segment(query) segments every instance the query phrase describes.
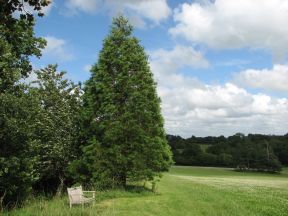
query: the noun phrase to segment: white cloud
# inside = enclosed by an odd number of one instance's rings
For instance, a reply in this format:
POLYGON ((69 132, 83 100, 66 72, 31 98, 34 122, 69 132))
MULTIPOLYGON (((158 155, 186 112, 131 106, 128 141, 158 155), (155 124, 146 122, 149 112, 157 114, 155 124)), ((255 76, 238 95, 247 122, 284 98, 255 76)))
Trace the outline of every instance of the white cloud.
POLYGON ((83 69, 84 71, 89 72, 90 72, 90 71, 92 67, 92 65, 88 65, 88 64, 84 66, 83 69))
POLYGON ((218 49, 243 48, 267 49, 272 51, 276 59, 282 59, 287 54, 288 46, 288 29, 285 28, 288 18, 288 1, 284 0, 243 0, 239 1, 223 0, 216 0, 203 4, 195 2, 190 4, 185 3, 180 6, 174 12, 174 19, 177 25, 169 30, 172 35, 183 37, 192 42, 204 43, 210 47, 218 49))
POLYGON ((152 66, 155 72, 161 72, 159 71, 166 73, 175 73, 176 70, 183 67, 204 68, 209 67, 209 63, 205 58, 201 52, 197 51, 192 47, 184 46, 178 46, 180 45, 176 46, 171 50, 168 50, 160 49, 150 52, 150 57, 152 66))
POLYGON ((46 17, 47 16, 49 15, 51 11, 54 6, 54 1, 50 1, 52 2, 47 6, 42 8, 42 11, 46 17))
POLYGON ((38 78, 36 73, 35 72, 35 68, 33 64, 32 66, 33 68, 29 75, 25 78, 21 79, 20 82, 24 82, 22 83, 33 85, 31 86, 36 86, 35 84, 31 84, 32 82, 37 80, 38 78))
POLYGON ((177 70, 183 65, 191 67, 207 66, 205 59, 200 58, 197 62, 191 53, 197 53, 194 49, 187 58, 187 52, 183 51, 184 47, 176 48, 170 51, 160 50, 152 52, 152 57, 150 61, 151 68, 156 78, 158 85, 158 93, 162 101, 162 112, 164 116, 167 133, 174 134, 178 134, 187 137, 194 135, 198 136, 217 135, 231 135, 238 132, 249 133, 284 134, 288 132, 288 98, 274 98, 268 95, 262 94, 253 94, 242 88, 232 83, 227 83, 223 85, 212 85, 206 84, 194 78, 179 74, 177 70), (180 58, 174 58, 182 54, 180 58))
POLYGON ((67 42, 63 39, 57 38, 53 36, 48 36, 44 37, 47 42, 47 45, 43 51, 43 55, 45 56, 49 55, 50 57, 57 58, 57 60, 62 61, 72 60, 74 57, 72 53, 68 51, 67 42))
POLYGON ((94 13, 101 10, 107 11, 113 16, 120 12, 125 13, 132 20, 133 24, 135 24, 138 26, 143 27, 147 26, 144 20, 149 20, 156 24, 158 24, 162 21, 168 18, 171 13, 171 10, 168 5, 166 0, 120 0, 122 1, 116 0, 67 0, 66 3, 67 7, 73 15, 75 13, 78 11, 81 11, 89 13, 94 13))
POLYGON ((235 74, 234 78, 236 83, 246 87, 249 87, 261 89, 276 91, 280 91, 287 92, 288 90, 288 66, 286 65, 274 65, 272 69, 271 70, 267 69, 259 70, 249 69, 236 74, 235 74))
POLYGON ((99 6, 100 2, 99 0, 67 0, 66 5, 68 8, 68 9, 72 10, 72 13, 76 13, 78 11, 83 11, 89 13, 94 13, 99 6))
MULTIPOLYGON (((143 17, 151 20, 158 24, 161 21, 166 19, 170 15, 171 11, 166 1, 167 0, 149 0, 143 1, 145 0, 132 1, 126 0, 126 2, 125 7, 134 11, 140 16, 144 16, 143 17)), ((114 2, 120 2, 115 0, 114 0, 114 2)), ((120 1, 124 3, 125 1, 120 1)))
POLYGON ((245 66, 251 63, 251 61, 250 60, 238 59, 233 59, 225 61, 220 61, 215 64, 217 66, 231 67, 238 68, 243 68, 243 66, 245 66))
POLYGON ((231 135, 237 132, 248 133, 270 133, 283 134, 288 132, 288 102, 287 98, 278 99, 262 94, 250 94, 245 90, 227 82, 224 86, 216 85, 204 85, 200 87, 183 83, 178 86, 167 88, 160 83, 158 92, 162 100, 162 109, 165 120, 165 126, 168 133, 175 134, 179 134, 186 137, 193 135, 203 136, 212 135, 231 135))

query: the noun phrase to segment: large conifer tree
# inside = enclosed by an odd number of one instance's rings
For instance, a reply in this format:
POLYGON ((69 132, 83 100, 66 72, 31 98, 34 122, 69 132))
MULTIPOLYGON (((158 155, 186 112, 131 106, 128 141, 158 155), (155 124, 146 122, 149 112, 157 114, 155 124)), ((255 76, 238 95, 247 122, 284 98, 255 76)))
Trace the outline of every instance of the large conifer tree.
POLYGON ((171 154, 165 136, 160 107, 160 100, 157 95, 155 83, 148 63, 148 59, 143 47, 139 44, 139 40, 132 35, 133 28, 123 16, 114 19, 112 25, 111 32, 104 41, 103 48, 100 53, 98 61, 91 70, 92 74, 91 78, 87 81, 84 98, 84 127, 86 139, 86 144, 83 148, 84 154, 83 158, 94 182, 109 184, 113 182, 125 187, 127 180, 152 180, 162 172, 167 171, 171 163, 171 154))

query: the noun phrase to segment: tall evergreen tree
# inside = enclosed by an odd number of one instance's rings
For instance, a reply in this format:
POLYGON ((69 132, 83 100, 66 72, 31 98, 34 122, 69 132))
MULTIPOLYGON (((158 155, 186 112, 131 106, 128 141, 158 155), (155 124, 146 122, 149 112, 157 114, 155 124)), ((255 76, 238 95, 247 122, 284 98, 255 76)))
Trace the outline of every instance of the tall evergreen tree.
POLYGON ((167 171, 172 162, 170 150, 167 143, 163 126, 163 119, 161 115, 160 104, 160 100, 156 92, 156 86, 148 63, 148 59, 143 47, 139 44, 139 40, 132 35, 133 28, 123 16, 114 19, 110 33, 104 41, 103 48, 100 53, 98 61, 91 70, 92 74, 91 78, 87 81, 84 96, 84 108, 83 121, 86 139, 86 143, 83 147, 85 163, 93 181, 106 185, 113 183, 120 185, 125 186, 128 180, 152 180, 162 172, 167 171), (94 165, 89 167, 89 162, 94 165))

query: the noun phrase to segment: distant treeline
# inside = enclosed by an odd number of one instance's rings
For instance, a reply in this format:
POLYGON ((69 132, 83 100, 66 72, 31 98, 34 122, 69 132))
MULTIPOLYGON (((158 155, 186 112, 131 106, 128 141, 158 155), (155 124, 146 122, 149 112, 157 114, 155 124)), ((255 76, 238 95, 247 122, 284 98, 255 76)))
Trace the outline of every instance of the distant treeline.
POLYGON ((240 170, 251 170, 275 172, 280 172, 283 165, 288 165, 288 134, 282 136, 268 135, 250 134, 246 136, 242 134, 238 133, 227 138, 223 136, 215 137, 210 136, 206 137, 197 137, 193 136, 190 138, 185 139, 180 136, 167 135, 167 139, 173 153, 174 162, 178 165, 218 166, 234 167, 240 170))

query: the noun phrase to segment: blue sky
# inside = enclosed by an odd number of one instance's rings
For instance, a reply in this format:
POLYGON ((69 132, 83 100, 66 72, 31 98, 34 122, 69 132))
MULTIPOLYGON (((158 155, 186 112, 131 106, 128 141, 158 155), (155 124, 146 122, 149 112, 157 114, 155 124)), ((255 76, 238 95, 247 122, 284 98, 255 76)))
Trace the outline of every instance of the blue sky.
POLYGON ((37 36, 45 37, 48 43, 41 59, 31 59, 35 68, 40 68, 52 63, 58 63, 59 69, 67 71, 67 77, 75 82, 87 80, 90 76, 89 67, 96 62, 103 40, 109 32, 112 17, 120 13, 126 15, 135 27, 134 34, 141 42, 149 56, 150 66, 158 85, 157 90, 162 102, 161 106, 165 121, 165 126, 167 133, 181 135, 185 137, 195 136, 223 135, 227 136, 240 132, 245 133, 286 134, 288 130, 288 69, 287 60, 288 40, 288 30, 284 28, 288 19, 288 2, 284 0, 243 0, 239 1, 223 0, 197 0, 193 1, 157 0, 53 0, 51 5, 44 10, 46 17, 38 18, 35 29, 37 36))

